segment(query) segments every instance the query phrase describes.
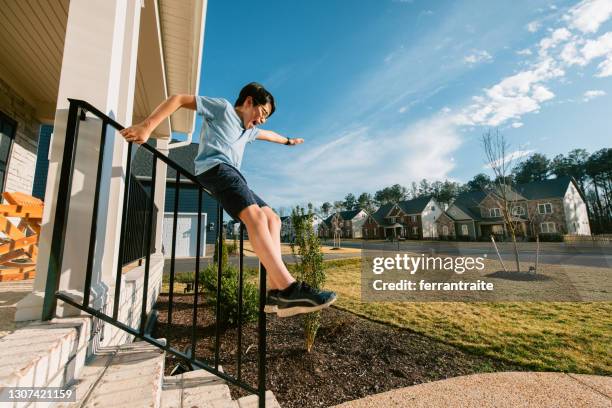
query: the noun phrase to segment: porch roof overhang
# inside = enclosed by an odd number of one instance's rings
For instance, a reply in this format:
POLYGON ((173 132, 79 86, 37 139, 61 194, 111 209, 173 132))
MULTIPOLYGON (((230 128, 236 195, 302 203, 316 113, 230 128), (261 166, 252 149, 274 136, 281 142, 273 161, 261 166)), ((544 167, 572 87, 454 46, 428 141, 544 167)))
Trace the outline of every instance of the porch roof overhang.
POLYGON ((386 229, 392 229, 404 227, 402 226, 404 225, 397 223, 394 224, 386 226, 383 227, 386 229))
MULTIPOLYGON (((169 95, 182 93, 197 94, 200 75, 206 7, 206 0, 141 0, 142 4, 133 121, 141 120, 169 95)), ((0 54, 6 56, 0 63, 0 77, 26 102, 33 107, 35 118, 44 123, 53 123, 57 101, 61 68, 70 0, 59 0, 52 2, 4 2, 0 10, 0 17, 4 23, 0 27, 0 54)), ((184 133, 192 133, 195 123, 195 112, 181 108, 170 119, 159 126, 153 137, 169 137, 172 131, 184 133)))

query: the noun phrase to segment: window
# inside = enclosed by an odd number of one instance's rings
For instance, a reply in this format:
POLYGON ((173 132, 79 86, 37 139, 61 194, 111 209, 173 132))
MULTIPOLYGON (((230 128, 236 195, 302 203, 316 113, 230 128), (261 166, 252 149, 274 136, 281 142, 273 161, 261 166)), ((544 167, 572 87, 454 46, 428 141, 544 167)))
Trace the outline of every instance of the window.
POLYGON ((344 222, 344 226, 347 227, 351 226, 350 225, 350 221, 349 220, 345 220, 344 222))
POLYGON ((435 211, 435 206, 431 206, 431 211, 435 211))
POLYGON ((542 233, 556 233, 556 224, 553 222, 545 222, 540 224, 540 228, 542 233))
POLYGON ((411 217, 411 221, 416 223, 417 221, 417 217, 416 215, 412 215, 411 217))
POLYGON ((442 228, 442 235, 446 235, 445 236, 449 235, 449 231, 448 226, 444 225, 442 228))
POLYGON ((413 227, 412 230, 412 234, 416 236, 417 234, 418 236, 418 227, 413 227))
POLYGON ((512 214, 515 216, 521 216, 525 214, 524 208, 521 206, 516 206, 512 208, 512 214))
POLYGON ((541 203, 543 204, 538 204, 538 210, 539 214, 550 214, 553 212, 552 209, 552 204, 550 203, 541 203))
POLYGON ((0 113, 0 193, 4 191, 8 164, 12 146, 15 135, 16 125, 17 123, 12 119, 1 112, 0 113))
POLYGON ((501 216, 501 212, 500 208, 490 208, 489 213, 490 217, 499 217, 501 216))
POLYGON ((390 221, 392 224, 396 222, 396 217, 390 217, 390 221))
POLYGON ((461 227, 462 235, 468 235, 468 226, 466 225, 462 225, 461 227))

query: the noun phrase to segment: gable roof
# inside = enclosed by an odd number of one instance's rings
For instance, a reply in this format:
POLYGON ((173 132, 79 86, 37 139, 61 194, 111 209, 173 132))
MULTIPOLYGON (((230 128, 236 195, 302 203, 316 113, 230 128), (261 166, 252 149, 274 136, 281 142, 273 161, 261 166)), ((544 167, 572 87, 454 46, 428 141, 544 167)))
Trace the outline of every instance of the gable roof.
POLYGON ((350 210, 342 211, 338 213, 340 217, 344 220, 352 220, 356 215, 362 211, 361 209, 358 209, 354 210, 350 210))
MULTIPOLYGON (((192 174, 195 174, 195 165, 194 161, 198 151, 199 143, 190 143, 192 144, 169 150, 169 158, 180 165, 192 174)), ((132 173, 134 176, 149 177, 151 176, 152 161, 153 155, 142 148, 138 148, 132 161, 132 173)), ((176 178, 176 171, 169 166, 168 165, 166 177, 175 180, 176 178)), ((152 144, 150 138, 147 143, 152 144)))
POLYGON ((432 198, 432 196, 426 196, 404 201, 399 201, 398 205, 402 211, 403 211, 407 214, 417 214, 423 212, 425 208, 432 198))
POLYGON ((555 179, 551 179, 516 185, 516 188, 522 195, 531 200, 549 198, 560 198, 564 197, 569 185, 572 181, 572 178, 568 176, 563 176, 555 179))
POLYGON ((479 205, 482 201, 488 194, 488 192, 482 191, 473 191, 469 192, 466 192, 459 195, 457 197, 451 206, 455 206, 458 208, 469 217, 475 220, 481 220, 481 217, 479 205))
POLYGON ((380 225, 385 225, 389 222, 384 218, 394 206, 394 204, 392 203, 386 203, 388 204, 384 204, 378 208, 378 210, 371 214, 369 215, 380 225))

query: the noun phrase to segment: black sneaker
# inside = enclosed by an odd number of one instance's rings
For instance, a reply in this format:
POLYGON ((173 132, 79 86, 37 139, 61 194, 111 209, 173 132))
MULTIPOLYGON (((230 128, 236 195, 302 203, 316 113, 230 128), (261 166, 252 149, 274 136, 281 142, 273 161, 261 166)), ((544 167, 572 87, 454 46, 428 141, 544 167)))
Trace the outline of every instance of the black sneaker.
POLYGON ((265 308, 264 306, 264 312, 267 313, 276 313, 278 308, 277 303, 277 295, 279 291, 278 289, 274 289, 267 292, 265 308))
POLYGON ((283 290, 270 291, 267 299, 266 306, 268 306, 268 298, 270 301, 270 305, 276 307, 275 311, 279 317, 287 317, 299 314, 317 311, 327 307, 336 301, 336 292, 328 291, 322 291, 314 289, 305 283, 296 281, 287 288, 283 290))

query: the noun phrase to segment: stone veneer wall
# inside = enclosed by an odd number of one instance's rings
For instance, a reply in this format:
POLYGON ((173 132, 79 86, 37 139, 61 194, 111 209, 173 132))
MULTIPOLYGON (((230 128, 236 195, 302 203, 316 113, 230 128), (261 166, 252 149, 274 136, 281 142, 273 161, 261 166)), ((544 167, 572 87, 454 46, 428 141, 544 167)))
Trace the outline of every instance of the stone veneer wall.
POLYGON ((0 79, 0 110, 9 117, 17 122, 16 134, 12 147, 11 155, 8 161, 7 176, 5 186, 5 191, 13 192, 18 191, 31 194, 33 188, 40 123, 35 119, 35 109, 22 98, 6 83, 0 79))

